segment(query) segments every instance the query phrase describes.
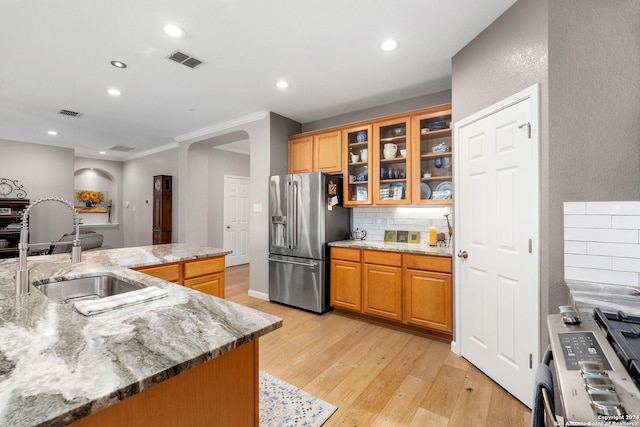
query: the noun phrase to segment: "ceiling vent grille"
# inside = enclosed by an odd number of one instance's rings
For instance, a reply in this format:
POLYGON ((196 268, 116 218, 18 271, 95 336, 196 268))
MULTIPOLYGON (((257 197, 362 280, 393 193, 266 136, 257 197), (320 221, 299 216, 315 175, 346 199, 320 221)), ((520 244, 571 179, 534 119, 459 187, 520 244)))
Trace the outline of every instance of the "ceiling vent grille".
POLYGON ((168 56, 167 58, 173 61, 177 62, 190 68, 195 68, 204 62, 191 56, 181 51, 177 50, 168 56))
POLYGON ((72 117, 77 117, 82 116, 82 113, 77 112, 69 110, 63 109, 62 109, 58 111, 58 114, 64 115, 72 117))
POLYGON ((135 150, 135 148, 117 145, 115 145, 108 147, 107 150, 112 151, 129 152, 135 150))

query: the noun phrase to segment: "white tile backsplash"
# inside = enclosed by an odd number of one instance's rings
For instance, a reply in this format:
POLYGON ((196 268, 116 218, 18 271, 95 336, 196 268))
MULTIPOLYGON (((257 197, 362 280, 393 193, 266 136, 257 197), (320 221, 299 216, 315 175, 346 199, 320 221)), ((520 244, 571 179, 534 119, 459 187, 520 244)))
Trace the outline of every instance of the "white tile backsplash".
POLYGON ((606 229, 594 228, 573 228, 565 227, 565 240, 576 241, 596 242, 615 243, 638 243, 638 230, 614 230, 610 228, 606 229))
POLYGON ((640 215, 640 202, 636 201, 624 201, 622 202, 587 202, 587 214, 591 215, 594 214, 627 215, 640 215))
MULTIPOLYGON (((608 215, 581 215, 565 214, 564 221, 565 227, 574 228, 605 228, 607 229, 612 228, 612 216, 608 215)), ((620 228, 627 228, 625 227, 617 227, 620 228)))
POLYGON ((564 245, 565 279, 612 284, 637 286, 640 281, 640 202, 564 202, 564 245))
POLYGON ((385 230, 395 230, 418 231, 420 232, 421 243, 428 244, 428 231, 430 226, 436 226, 438 233, 445 233, 447 244, 449 239, 447 221, 443 214, 449 213, 449 219, 452 226, 454 226, 450 208, 443 207, 406 208, 400 207, 378 207, 374 208, 353 208, 352 213, 352 230, 358 228, 367 232, 365 240, 376 241, 384 241, 384 234, 385 230))

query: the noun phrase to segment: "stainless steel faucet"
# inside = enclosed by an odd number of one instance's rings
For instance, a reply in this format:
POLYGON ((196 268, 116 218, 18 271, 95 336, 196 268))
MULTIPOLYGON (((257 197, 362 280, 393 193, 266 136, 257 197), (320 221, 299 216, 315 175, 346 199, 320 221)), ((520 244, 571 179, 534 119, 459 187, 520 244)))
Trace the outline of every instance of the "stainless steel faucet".
MULTIPOLYGON (((16 274, 16 296, 28 295, 29 291, 29 271, 27 267, 27 259, 29 246, 28 239, 28 222, 30 210, 39 203, 47 201, 53 201, 63 203, 72 211, 74 217, 75 235, 75 240, 71 241, 72 247, 72 253, 71 260, 72 264, 81 262, 81 247, 79 235, 79 226, 81 221, 79 215, 73 205, 68 201, 59 197, 42 197, 31 204, 23 211, 19 246, 18 244, 19 254, 19 265, 16 274)), ((49 244, 68 244, 68 242, 52 242, 49 244)), ((34 243, 30 245, 41 245, 46 243, 34 243)))

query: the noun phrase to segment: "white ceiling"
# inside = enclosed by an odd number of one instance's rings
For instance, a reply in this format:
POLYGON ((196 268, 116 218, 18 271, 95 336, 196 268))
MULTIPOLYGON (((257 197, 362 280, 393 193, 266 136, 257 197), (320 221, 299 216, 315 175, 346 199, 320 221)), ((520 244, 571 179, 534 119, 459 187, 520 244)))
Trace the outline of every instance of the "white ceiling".
POLYGON ((0 139, 14 140, 74 148, 77 156, 99 157, 97 152, 115 145, 136 148, 132 153, 108 151, 104 158, 119 159, 174 143, 176 137, 261 111, 271 111, 303 123, 450 88, 451 57, 516 1, 510 0, 111 0, 1 1, 0 59, 0 139), (194 70, 165 58, 177 48, 205 62, 194 70), (175 23, 186 30, 185 39, 171 39, 161 31, 165 23, 175 23), (386 38, 398 39, 400 46, 395 52, 384 52, 377 47, 386 38), (289 80, 291 87, 282 91, 274 85, 279 78, 289 80), (57 114, 62 108, 83 114, 74 118, 57 114), (113 59, 125 62, 129 68, 119 70, 109 64, 113 59), (122 96, 116 98, 105 93, 111 86, 122 90, 122 96), (57 130, 58 136, 48 136, 47 130, 57 130))

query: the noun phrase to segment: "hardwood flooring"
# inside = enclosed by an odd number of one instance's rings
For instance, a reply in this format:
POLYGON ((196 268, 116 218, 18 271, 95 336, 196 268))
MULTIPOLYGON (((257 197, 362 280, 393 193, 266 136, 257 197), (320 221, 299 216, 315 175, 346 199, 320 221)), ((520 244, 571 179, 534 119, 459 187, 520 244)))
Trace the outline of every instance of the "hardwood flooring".
POLYGON ((226 299, 284 318, 283 327, 260 338, 260 368, 338 407, 338 411, 323 425, 356 427, 375 426, 409 426, 413 427, 468 426, 531 426, 531 414, 530 410, 464 359, 451 352, 449 344, 382 327, 331 313, 319 315, 247 296, 249 286, 249 265, 226 268, 226 299))

